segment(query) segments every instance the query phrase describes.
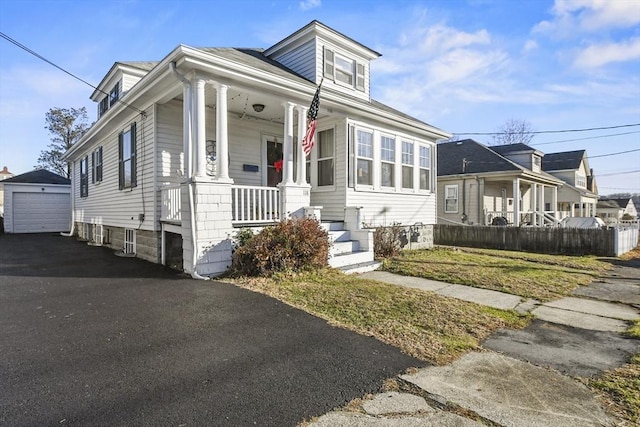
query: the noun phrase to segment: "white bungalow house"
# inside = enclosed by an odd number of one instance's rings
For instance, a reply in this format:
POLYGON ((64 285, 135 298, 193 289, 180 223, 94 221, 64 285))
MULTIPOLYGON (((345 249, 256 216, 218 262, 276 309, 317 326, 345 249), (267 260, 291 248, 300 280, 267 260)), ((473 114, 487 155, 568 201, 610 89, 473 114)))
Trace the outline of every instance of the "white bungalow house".
POLYGON ((215 276, 225 271, 231 263, 232 240, 238 227, 266 225, 290 216, 315 215, 328 225, 337 241, 330 263, 335 266, 372 261, 371 230, 362 229, 362 224, 436 224, 436 139, 449 137, 448 133, 370 99, 370 62, 381 55, 315 20, 268 49, 200 48, 180 45, 159 62, 116 62, 90 98, 98 103, 98 119, 91 129, 65 155, 72 166, 72 206, 76 233, 92 242, 111 246, 124 254, 166 264, 177 253, 178 264, 191 275, 215 276), (322 81, 316 140, 309 157, 305 157, 301 146, 306 127, 306 114, 316 89, 322 81))

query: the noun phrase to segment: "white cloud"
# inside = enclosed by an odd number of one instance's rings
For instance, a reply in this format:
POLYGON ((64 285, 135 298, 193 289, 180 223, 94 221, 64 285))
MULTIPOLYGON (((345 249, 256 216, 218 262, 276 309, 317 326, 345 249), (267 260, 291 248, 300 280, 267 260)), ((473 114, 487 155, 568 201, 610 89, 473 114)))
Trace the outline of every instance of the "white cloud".
POLYGON ((552 9, 553 18, 539 23, 533 28, 533 32, 544 33, 562 37, 574 35, 578 32, 594 32, 607 28, 628 28, 640 23, 640 3, 636 0, 556 0, 552 9))
POLYGON ((319 7, 321 6, 321 0, 304 0, 299 3, 300 10, 307 10, 319 7))
POLYGON ((594 44, 581 51, 576 57, 574 61, 574 66, 578 68, 594 68, 603 66, 615 62, 622 62, 640 59, 640 37, 636 37, 631 39, 617 43, 613 43, 594 44))
POLYGON ((491 42, 489 34, 485 29, 480 30, 474 33, 470 33, 458 30, 454 28, 440 24, 428 28, 424 37, 421 43, 421 47, 424 52, 433 53, 446 51, 457 48, 466 47, 474 45, 487 45, 491 42))
POLYGON ((525 52, 530 52, 536 50, 538 47, 538 42, 532 39, 530 39, 526 41, 522 49, 524 53, 525 52))

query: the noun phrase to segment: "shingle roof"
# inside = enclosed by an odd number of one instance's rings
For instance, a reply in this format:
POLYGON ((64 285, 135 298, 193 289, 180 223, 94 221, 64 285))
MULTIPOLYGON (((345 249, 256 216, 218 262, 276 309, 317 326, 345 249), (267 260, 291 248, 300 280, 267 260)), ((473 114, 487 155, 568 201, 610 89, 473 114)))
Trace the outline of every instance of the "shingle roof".
POLYGON ((61 176, 44 169, 38 169, 33 171, 14 176, 14 177, 3 180, 2 183, 24 183, 45 184, 66 185, 70 185, 70 179, 61 176))
POLYGON ((118 63, 145 71, 149 71, 153 69, 159 62, 157 61, 118 61, 118 63))
POLYGON ((627 198, 603 198, 599 200, 609 202, 615 203, 618 207, 622 208, 626 208, 631 198, 629 197, 625 197, 627 198))
POLYGON ((585 154, 585 150, 577 150, 575 151, 562 152, 545 154, 542 160, 542 169, 545 171, 552 171, 567 170, 571 169, 578 170, 585 154))
POLYGON ((621 207, 616 200, 598 200, 596 208, 598 209, 609 208, 620 209, 624 209, 625 206, 626 208, 626 203, 624 207, 621 207))
POLYGON ((471 139, 440 144, 437 146, 438 160, 438 176, 456 175, 466 173, 480 173, 510 171, 521 171, 522 168, 483 145, 471 139), (467 160, 465 171, 463 173, 463 159, 467 160))
POLYGON ((511 144, 491 146, 489 148, 499 154, 503 155, 508 154, 513 152, 524 151, 537 151, 537 150, 525 144, 521 143, 514 143, 516 144, 511 144))

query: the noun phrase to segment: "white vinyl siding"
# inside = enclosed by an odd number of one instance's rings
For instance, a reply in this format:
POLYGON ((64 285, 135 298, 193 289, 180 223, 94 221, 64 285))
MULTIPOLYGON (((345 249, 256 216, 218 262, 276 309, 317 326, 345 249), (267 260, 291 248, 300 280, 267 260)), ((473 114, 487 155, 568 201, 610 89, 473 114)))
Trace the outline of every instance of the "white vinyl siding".
POLYGON ((315 65, 314 60, 316 55, 315 51, 316 47, 315 39, 308 41, 292 50, 277 56, 273 56, 273 59, 294 71, 304 77, 312 81, 315 81, 315 65))
MULTIPOLYGON (((107 225, 124 228, 140 228, 146 230, 154 230, 156 226, 153 216, 153 208, 156 197, 153 174, 154 170, 153 153, 154 108, 147 108, 144 121, 134 112, 116 127, 106 136, 95 141, 95 145, 87 149, 86 154, 78 154, 79 159, 101 146, 103 153, 103 183, 91 187, 90 197, 80 199, 80 187, 79 160, 75 161, 77 173, 72 174, 75 210, 75 221, 107 225), (137 122, 137 152, 138 156, 137 179, 138 186, 126 191, 119 191, 118 153, 118 135, 122 129, 129 129, 133 121, 137 122), (145 213, 145 220, 140 224, 139 217, 140 213, 145 213)), ((177 143, 181 145, 181 136, 177 143)))

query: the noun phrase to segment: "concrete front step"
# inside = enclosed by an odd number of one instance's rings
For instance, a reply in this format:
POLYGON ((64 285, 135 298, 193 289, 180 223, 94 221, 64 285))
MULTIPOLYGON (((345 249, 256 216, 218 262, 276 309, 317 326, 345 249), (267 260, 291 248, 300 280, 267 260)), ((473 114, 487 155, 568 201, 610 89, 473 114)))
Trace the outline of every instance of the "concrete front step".
POLYGON ((358 274, 370 272, 377 270, 383 263, 374 260, 369 262, 349 265, 338 268, 346 274, 358 274))
POLYGON ((352 265, 366 263, 370 262, 374 260, 374 256, 373 252, 365 251, 359 251, 333 256, 329 258, 329 265, 335 268, 339 268, 352 265))
POLYGON ((340 221, 332 221, 328 222, 321 222, 321 227, 328 231, 340 230, 344 230, 344 222, 340 221))
POLYGON ((360 250, 360 245, 358 241, 350 240, 348 241, 339 241, 333 243, 330 249, 330 256, 335 256, 352 252, 356 252, 360 250))

